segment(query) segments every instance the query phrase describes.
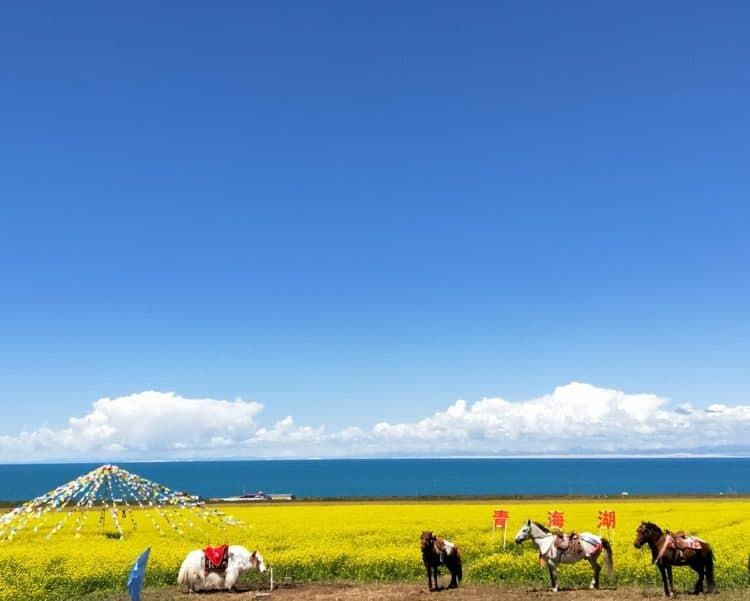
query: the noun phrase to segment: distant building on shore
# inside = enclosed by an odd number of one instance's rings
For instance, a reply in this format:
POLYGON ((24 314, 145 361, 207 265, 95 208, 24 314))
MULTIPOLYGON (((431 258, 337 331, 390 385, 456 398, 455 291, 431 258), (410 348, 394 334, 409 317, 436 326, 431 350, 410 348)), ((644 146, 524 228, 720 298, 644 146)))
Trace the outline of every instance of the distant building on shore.
POLYGON ((273 501, 290 501, 295 499, 295 495, 288 493, 266 493, 262 491, 251 493, 245 493, 241 495, 217 499, 217 500, 227 502, 250 502, 273 501))

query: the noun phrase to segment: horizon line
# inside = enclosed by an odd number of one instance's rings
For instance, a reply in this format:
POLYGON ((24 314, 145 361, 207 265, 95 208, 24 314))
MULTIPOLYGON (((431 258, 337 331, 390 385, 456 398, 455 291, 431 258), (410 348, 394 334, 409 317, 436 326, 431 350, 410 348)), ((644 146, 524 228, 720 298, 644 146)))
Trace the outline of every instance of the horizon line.
POLYGON ((132 464, 143 463, 170 463, 217 462, 228 461, 232 462, 298 461, 365 461, 392 460, 396 461, 407 460, 466 460, 485 459, 508 460, 559 459, 579 459, 583 460, 596 459, 750 459, 750 450, 744 454, 720 453, 672 453, 650 454, 645 453, 603 454, 599 453, 583 454, 561 454, 557 453, 532 455, 524 454, 496 455, 422 455, 374 456, 312 457, 211 457, 135 459, 122 458, 116 459, 66 459, 11 462, 0 460, 0 466, 23 465, 62 465, 93 464, 102 465, 118 463, 132 464))

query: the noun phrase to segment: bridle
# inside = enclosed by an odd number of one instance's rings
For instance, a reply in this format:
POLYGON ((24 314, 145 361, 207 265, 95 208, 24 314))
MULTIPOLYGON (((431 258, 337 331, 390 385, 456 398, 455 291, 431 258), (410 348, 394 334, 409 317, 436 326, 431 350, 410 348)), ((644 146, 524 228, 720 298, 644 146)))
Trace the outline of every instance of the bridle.
POLYGON ((435 544, 437 540, 436 534, 432 533, 429 538, 422 539, 422 552, 425 553, 431 549, 435 552, 435 544))
POLYGON ((536 536, 533 534, 533 530, 531 525, 527 525, 528 532, 528 536, 531 540, 535 541, 543 539, 549 536, 554 536, 554 534, 550 532, 544 533, 542 535, 536 536))
POLYGON ((635 546, 640 549, 645 544, 656 544, 659 536, 659 532, 655 530, 648 524, 643 524, 637 528, 637 543, 635 546))

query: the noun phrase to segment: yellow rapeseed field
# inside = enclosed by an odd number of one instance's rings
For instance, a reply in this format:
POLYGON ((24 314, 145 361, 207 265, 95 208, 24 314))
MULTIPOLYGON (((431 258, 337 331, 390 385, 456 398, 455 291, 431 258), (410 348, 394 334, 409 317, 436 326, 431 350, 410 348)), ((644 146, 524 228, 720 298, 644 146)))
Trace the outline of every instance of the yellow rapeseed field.
MULTIPOLYGON (((529 541, 518 547, 512 537, 528 517, 544 522, 550 509, 564 511, 567 529, 596 532, 598 511, 604 509, 617 511, 617 530, 612 538, 617 585, 656 585, 659 577, 647 551, 633 548, 634 529, 645 518, 670 529, 685 529, 710 541, 715 549, 717 582, 720 588, 747 586, 748 550, 744 542, 750 539, 749 501, 733 499, 675 500, 614 499, 593 501, 571 500, 444 502, 374 502, 261 504, 249 506, 222 506, 221 510, 242 521, 242 525, 204 519, 197 510, 174 510, 168 523, 159 513, 134 510, 120 519, 126 537, 118 540, 110 516, 102 525, 100 511, 81 513, 52 512, 33 519, 10 540, 0 543, 0 601, 72 599, 95 590, 122 590, 131 563, 144 548, 152 547, 146 585, 174 584, 180 563, 189 550, 226 542, 259 550, 278 575, 286 573, 301 581, 413 581, 424 578, 418 541, 421 530, 429 529, 458 543, 464 558, 464 580, 470 582, 546 585, 547 575, 529 541), (492 511, 501 507, 511 512, 507 550, 502 549, 502 534, 491 532, 492 511), (63 519, 65 523, 50 536, 63 519)), ((560 571, 564 586, 585 586, 590 578, 590 567, 584 562, 573 566, 563 566, 560 571)), ((677 586, 690 589, 695 578, 689 569, 675 570, 677 586)))

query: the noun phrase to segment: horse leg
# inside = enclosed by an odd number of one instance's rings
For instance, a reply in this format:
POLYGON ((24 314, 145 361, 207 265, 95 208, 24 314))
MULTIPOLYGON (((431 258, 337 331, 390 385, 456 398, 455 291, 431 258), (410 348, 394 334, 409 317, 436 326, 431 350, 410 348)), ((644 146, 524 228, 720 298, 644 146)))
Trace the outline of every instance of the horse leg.
POLYGON ((662 578, 665 596, 670 596, 669 582, 668 580, 666 568, 660 561, 658 564, 658 568, 660 572, 662 578))
POLYGON ((703 563, 700 559, 696 559, 695 563, 691 563, 690 567, 697 573, 698 577, 694 586, 694 594, 699 594, 703 592, 704 571, 704 567, 703 563))
POLYGON ((448 588, 452 589, 457 587, 458 586, 456 578, 456 573, 454 569, 450 568, 449 569, 449 570, 451 574, 451 580, 449 585, 448 588))
POLYGON ((709 550, 705 561, 705 572, 707 583, 707 591, 710 593, 716 593, 716 588, 714 576, 714 571, 713 554, 712 550, 709 550))
POLYGON ((235 590, 235 586, 238 580, 239 580, 240 572, 236 567, 231 567, 233 568, 228 568, 225 572, 225 577, 224 586, 227 591, 231 591, 235 590))
POLYGON ((674 587, 673 578, 672 564, 667 564, 666 567, 669 582, 670 592, 670 596, 674 596, 675 595, 675 591, 674 587))
POLYGON ((434 564, 433 569, 434 589, 435 590, 439 590, 438 577, 438 566, 434 564))
POLYGON ((450 582, 447 588, 452 589, 457 587, 456 573, 456 569, 454 563, 450 560, 453 559, 449 556, 446 560, 445 565, 448 570, 450 574, 451 578, 450 582))
POLYGON ((597 561, 594 557, 589 557, 588 560, 591 565, 593 569, 594 575, 589 587, 591 589, 599 589, 599 583, 601 567, 597 561))
POLYGON ((548 568, 551 582, 552 592, 558 592, 558 579, 556 571, 556 567, 554 563, 550 560, 548 560, 547 563, 548 568))

